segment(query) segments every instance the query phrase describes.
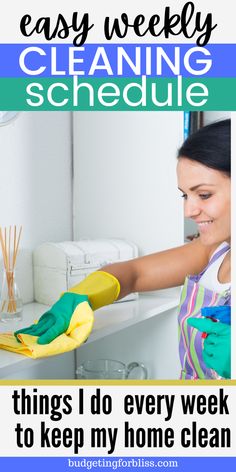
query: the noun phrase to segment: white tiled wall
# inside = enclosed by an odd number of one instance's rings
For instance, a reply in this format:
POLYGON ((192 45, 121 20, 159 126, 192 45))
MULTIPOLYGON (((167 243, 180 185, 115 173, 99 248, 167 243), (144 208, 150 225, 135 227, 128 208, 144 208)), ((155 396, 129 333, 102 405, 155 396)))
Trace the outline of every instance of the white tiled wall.
MULTIPOLYGON (((5 126, 0 127, 0 160, 1 172, 0 195, 0 227, 12 225, 23 226, 22 236, 20 245, 21 253, 18 258, 17 263, 18 279, 24 301, 28 302, 33 300, 33 282, 31 260, 31 251, 37 245, 45 241, 59 241, 72 238, 72 157, 71 134, 71 112, 21 112, 13 122, 5 126)), ((2 262, 0 253, 0 268, 2 262)))

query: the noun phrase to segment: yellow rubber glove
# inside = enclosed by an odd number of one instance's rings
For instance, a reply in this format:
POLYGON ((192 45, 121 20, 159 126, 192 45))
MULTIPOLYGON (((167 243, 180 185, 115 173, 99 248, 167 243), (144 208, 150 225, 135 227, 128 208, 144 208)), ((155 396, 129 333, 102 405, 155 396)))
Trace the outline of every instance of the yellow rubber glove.
POLYGON ((17 337, 20 342, 17 341, 13 333, 6 333, 0 334, 0 348, 30 357, 34 359, 60 354, 76 349, 87 339, 92 330, 94 319, 93 312, 88 302, 85 301, 79 304, 74 311, 68 328, 66 332, 56 337, 54 340, 47 344, 37 344, 38 337, 26 333, 18 334, 17 337))
POLYGON ((32 352, 37 353, 36 357, 55 354, 68 350, 65 346, 73 346, 71 342, 71 334, 68 340, 68 329, 71 333, 71 323, 75 314, 82 313, 79 309, 80 306, 84 307, 90 304, 92 308, 85 310, 84 316, 89 315, 88 322, 83 318, 83 330, 81 322, 78 327, 81 332, 81 337, 78 331, 74 346, 69 349, 74 349, 84 342, 88 337, 92 328, 91 321, 91 312, 102 306, 107 305, 113 302, 118 298, 120 291, 120 285, 118 280, 112 275, 107 272, 102 271, 98 271, 92 273, 81 282, 63 294, 61 298, 45 313, 41 317, 37 323, 25 328, 20 329, 14 333, 16 339, 10 334, 0 336, 0 348, 22 353, 23 354, 32 356, 32 352), (43 345, 40 351, 39 345, 43 345), (59 339, 59 343, 55 342, 59 339), (37 349, 34 345, 37 344, 37 349))
POLYGON ((65 333, 70 323, 71 318, 77 306, 81 303, 85 301, 89 302, 93 310, 113 302, 119 296, 120 286, 118 280, 113 276, 108 273, 102 271, 98 271, 91 274, 80 283, 70 289, 69 291, 64 293, 58 301, 45 313, 39 319, 38 323, 18 330, 14 333, 18 340, 20 335, 26 334, 32 336, 36 336, 38 344, 48 344, 63 333, 65 333))
POLYGON ((89 299, 90 304, 93 310, 95 310, 101 307, 112 303, 117 300, 120 292, 120 285, 118 279, 110 273, 102 271, 96 271, 87 276, 84 280, 70 289, 69 288, 69 292, 75 293, 81 295, 87 295, 89 299))

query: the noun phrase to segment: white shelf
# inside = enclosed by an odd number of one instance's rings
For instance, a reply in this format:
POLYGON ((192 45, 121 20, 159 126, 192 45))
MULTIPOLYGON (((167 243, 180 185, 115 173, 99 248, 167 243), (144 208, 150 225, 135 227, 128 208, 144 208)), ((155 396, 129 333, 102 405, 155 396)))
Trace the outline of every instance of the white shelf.
MULTIPOLYGON (((177 307, 179 300, 179 289, 174 288, 144 295, 140 295, 138 299, 134 301, 129 301, 117 303, 97 310, 95 314, 95 321, 93 331, 86 343, 87 344, 91 343, 100 339, 143 321, 147 320, 171 309, 177 307)), ((35 360, 21 355, 6 351, 0 349, 0 378, 3 378, 42 362, 46 362, 46 359, 41 359, 35 360)), ((4 324, 0 322, 0 332, 14 331, 23 326, 26 326, 32 323, 42 315, 49 307, 36 303, 32 303, 24 306, 23 322, 19 322, 4 324)))
POLYGON ((96 311, 94 328, 92 333, 87 341, 88 344, 109 335, 138 323, 149 319, 178 306, 179 300, 179 289, 160 290, 158 293, 145 295, 144 294, 140 295, 138 299, 134 301, 122 302, 111 305, 100 309, 96 311))

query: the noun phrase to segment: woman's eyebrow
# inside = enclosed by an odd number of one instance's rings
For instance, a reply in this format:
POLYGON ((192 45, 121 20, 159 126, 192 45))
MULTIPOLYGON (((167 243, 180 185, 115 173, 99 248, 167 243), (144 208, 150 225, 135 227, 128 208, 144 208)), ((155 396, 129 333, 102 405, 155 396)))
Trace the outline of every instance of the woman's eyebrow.
MULTIPOLYGON (((203 186, 215 186, 215 184, 206 183, 203 183, 196 185, 188 189, 191 191, 194 191, 200 187, 203 186)), ((182 192, 184 192, 179 186, 178 189, 182 192)))

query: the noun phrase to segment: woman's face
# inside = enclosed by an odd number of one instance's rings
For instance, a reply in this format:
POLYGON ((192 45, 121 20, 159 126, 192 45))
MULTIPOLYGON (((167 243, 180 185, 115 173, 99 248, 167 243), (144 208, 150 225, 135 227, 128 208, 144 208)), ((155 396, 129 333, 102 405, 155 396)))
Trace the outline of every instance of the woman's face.
POLYGON ((222 172, 210 168, 197 162, 184 157, 178 158, 177 170, 178 186, 183 194, 184 202, 184 209, 185 217, 190 218, 196 222, 201 240, 204 245, 212 245, 226 241, 230 242, 231 230, 231 214, 230 210, 231 192, 231 181, 229 177, 222 172))

